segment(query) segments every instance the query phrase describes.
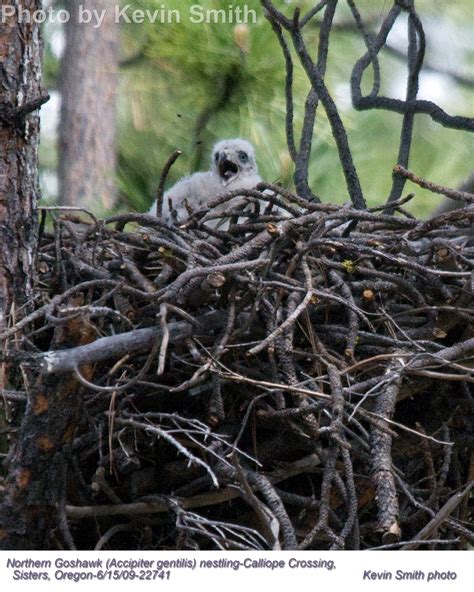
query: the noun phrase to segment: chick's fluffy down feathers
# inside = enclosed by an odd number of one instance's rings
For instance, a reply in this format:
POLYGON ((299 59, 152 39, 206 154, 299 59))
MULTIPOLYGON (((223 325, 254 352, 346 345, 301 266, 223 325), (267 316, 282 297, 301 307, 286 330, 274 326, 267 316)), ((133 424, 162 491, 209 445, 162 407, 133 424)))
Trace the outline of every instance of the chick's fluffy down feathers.
MULTIPOLYGON (((179 224, 186 220, 191 213, 204 208, 213 199, 228 192, 240 189, 253 189, 261 180, 257 168, 254 149, 250 143, 241 139, 222 140, 214 145, 212 152, 211 165, 207 172, 198 172, 180 180, 164 194, 162 213, 163 220, 170 225, 179 224)), ((219 213, 227 209, 236 207, 243 202, 242 198, 238 197, 214 208, 211 213, 219 213)), ((219 224, 219 220, 210 220, 207 224, 211 227, 215 227, 219 224)), ((156 201, 148 213, 156 215, 156 201)))

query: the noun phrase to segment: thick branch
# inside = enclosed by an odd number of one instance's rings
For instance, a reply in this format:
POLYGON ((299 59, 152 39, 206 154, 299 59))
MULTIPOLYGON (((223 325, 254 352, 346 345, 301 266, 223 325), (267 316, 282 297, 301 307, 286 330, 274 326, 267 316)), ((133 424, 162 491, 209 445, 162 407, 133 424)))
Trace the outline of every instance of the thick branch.
MULTIPOLYGON (((39 367, 42 374, 59 374, 67 372, 71 372, 80 367, 87 364, 102 362, 114 358, 119 358, 127 354, 143 352, 150 349, 163 332, 160 325, 101 338, 89 344, 65 350, 50 351, 43 354, 36 355, 28 361, 28 365, 39 367)), ((170 344, 190 337, 196 329, 190 322, 184 321, 168 324, 170 344)), ((214 311, 205 315, 200 319, 199 326, 210 331, 221 328, 226 319, 225 314, 219 311, 214 311)))

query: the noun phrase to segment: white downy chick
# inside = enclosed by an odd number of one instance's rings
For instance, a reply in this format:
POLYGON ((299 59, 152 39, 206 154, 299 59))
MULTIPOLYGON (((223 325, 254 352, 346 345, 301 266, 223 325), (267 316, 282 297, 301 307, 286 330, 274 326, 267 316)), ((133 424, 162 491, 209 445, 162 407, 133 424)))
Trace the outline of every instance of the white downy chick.
MULTIPOLYGON (((170 225, 183 223, 192 213, 206 207, 207 203, 218 196, 239 189, 252 189, 262 180, 258 173, 254 148, 247 140, 237 139, 222 140, 213 146, 210 169, 206 172, 198 172, 181 179, 163 195, 162 219, 170 225)), ((219 213, 242 203, 242 198, 237 197, 214 208, 211 213, 219 213)), ((209 227, 215 228, 219 225, 220 219, 208 221, 209 227)), ((151 215, 156 215, 156 200, 149 211, 151 215)))

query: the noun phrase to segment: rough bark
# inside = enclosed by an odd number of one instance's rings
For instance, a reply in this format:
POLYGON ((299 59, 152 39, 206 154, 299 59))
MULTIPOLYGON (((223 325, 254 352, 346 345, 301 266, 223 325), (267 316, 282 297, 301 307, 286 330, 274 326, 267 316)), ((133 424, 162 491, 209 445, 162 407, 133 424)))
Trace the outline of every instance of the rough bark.
MULTIPOLYGON (((15 445, 10 458, 8 475, 5 484, 5 491, 0 508, 0 550, 50 549, 54 547, 52 540, 54 532, 58 525, 58 515, 67 485, 67 463, 71 442, 74 436, 81 406, 81 387, 70 375, 58 377, 39 377, 28 396, 28 402, 15 445)), ((72 321, 56 332, 55 347, 80 346, 90 341, 94 336, 79 322, 72 321)), ((80 371, 90 380, 93 366, 82 366, 80 371)))
MULTIPOLYGON (((19 20, 17 13, 12 16, 5 14, 0 30, 0 332, 15 318, 18 307, 29 307, 34 285, 33 264, 37 248, 37 225, 36 204, 39 192, 38 187, 37 167, 39 134, 39 118, 37 110, 43 101, 41 89, 41 64, 42 48, 39 25, 24 18, 19 20)), ((20 517, 29 518, 25 508, 14 495, 8 500, 8 484, 0 511, 0 548, 8 548, 9 536, 12 528, 18 528, 20 517)), ((8 480, 11 494, 28 485, 27 473, 22 466, 17 471, 11 463, 8 480)), ((40 0, 23 0, 21 5, 24 10, 33 11, 41 8, 40 0)), ((6 386, 8 371, 6 365, 0 365, 0 392, 6 386)), ((18 9, 20 2, 12 1, 8 4, 18 9)), ((0 343, 1 350, 7 347, 7 339, 0 343)))
MULTIPOLYGON (((36 204, 39 192, 37 170, 39 131, 38 100, 41 96, 41 46, 39 26, 33 23, 20 22, 15 15, 4 19, 0 29, 0 333, 15 314, 15 310, 27 303, 32 294, 33 262, 36 251, 36 204)), ((38 10, 41 6, 40 0, 23 0, 22 7, 27 10, 38 10)), ((5 376, 5 369, 0 367, 0 389, 5 376)), ((13 0, 9 5, 18 7, 19 2, 13 0)))
POLYGON ((108 209, 114 204, 116 190, 114 177, 116 161, 115 141, 116 135, 116 102, 119 38, 119 29, 114 17, 115 0, 86 0, 80 3, 84 10, 106 11, 104 20, 100 27, 94 28, 94 18, 91 23, 79 23, 79 8, 76 0, 66 0, 65 5, 71 16, 69 22, 65 25, 66 45, 62 61, 60 88, 62 98, 59 131, 59 202, 65 205, 79 205, 96 210, 102 208, 108 209))

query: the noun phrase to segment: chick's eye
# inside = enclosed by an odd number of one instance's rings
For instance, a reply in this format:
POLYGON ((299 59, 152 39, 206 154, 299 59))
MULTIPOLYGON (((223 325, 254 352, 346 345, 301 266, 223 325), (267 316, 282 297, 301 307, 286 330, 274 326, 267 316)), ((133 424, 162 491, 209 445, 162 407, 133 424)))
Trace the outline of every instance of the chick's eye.
POLYGON ((248 157, 247 153, 243 151, 239 151, 238 154, 240 161, 244 163, 248 162, 248 157))
POLYGON ((219 154, 216 152, 214 156, 214 161, 217 163, 218 162, 219 154))

